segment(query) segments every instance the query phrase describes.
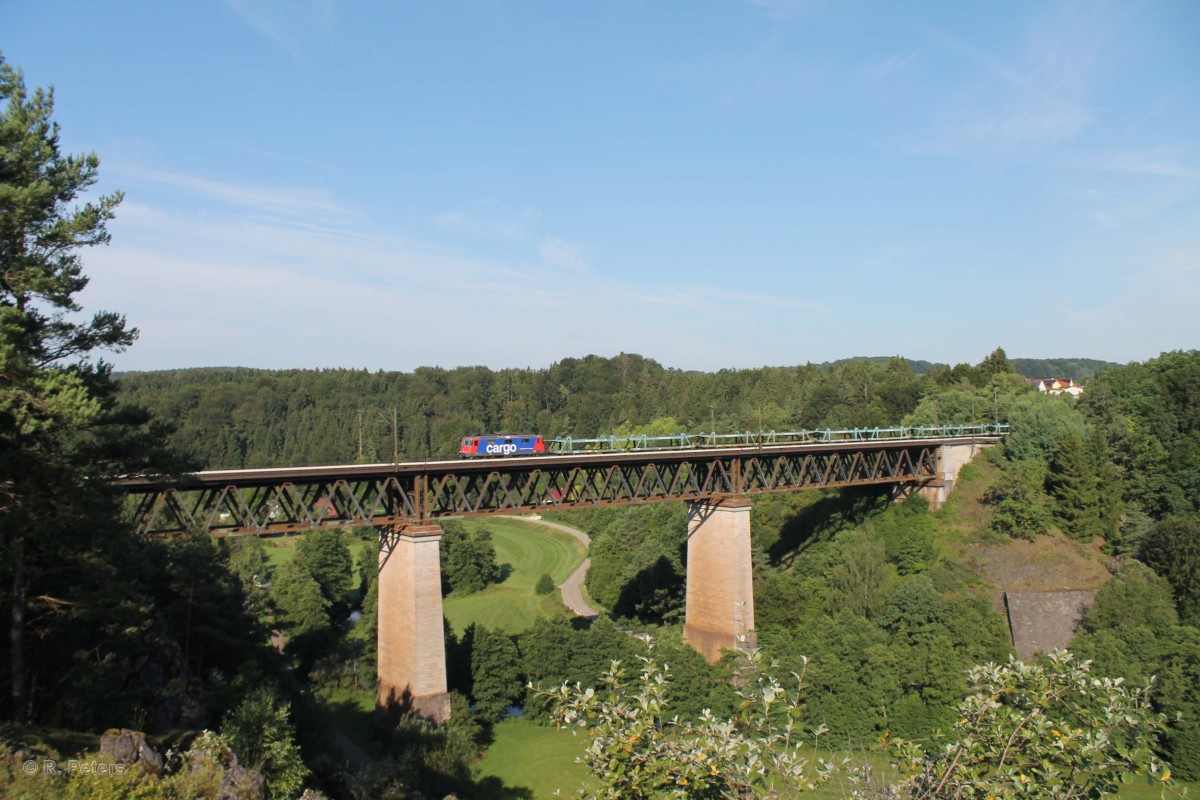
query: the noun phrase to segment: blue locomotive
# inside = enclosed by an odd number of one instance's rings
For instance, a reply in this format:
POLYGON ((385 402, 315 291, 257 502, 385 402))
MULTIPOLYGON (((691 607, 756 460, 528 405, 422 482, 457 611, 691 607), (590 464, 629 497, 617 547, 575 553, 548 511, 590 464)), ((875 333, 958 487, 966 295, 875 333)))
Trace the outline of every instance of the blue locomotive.
POLYGON ((530 434, 486 434, 465 437, 462 439, 459 453, 460 458, 498 457, 542 454, 546 452, 546 447, 542 436, 530 434))

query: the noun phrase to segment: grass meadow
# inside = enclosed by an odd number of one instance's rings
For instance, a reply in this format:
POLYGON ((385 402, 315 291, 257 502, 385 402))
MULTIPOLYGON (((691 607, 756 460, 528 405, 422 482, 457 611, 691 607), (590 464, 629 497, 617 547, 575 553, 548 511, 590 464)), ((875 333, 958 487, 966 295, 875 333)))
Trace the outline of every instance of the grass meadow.
POLYGON ((559 789, 563 797, 575 796, 578 789, 588 782, 588 774, 583 765, 575 763, 575 758, 583 752, 583 740, 568 731, 542 726, 525 719, 515 718, 502 721, 493 729, 494 741, 477 767, 476 778, 480 788, 477 797, 483 800, 506 800, 513 797, 552 798, 559 789))
POLYGON ((484 524, 491 530, 499 564, 505 575, 504 580, 480 592, 462 596, 452 593, 443 600, 443 612, 456 632, 460 633, 473 623, 512 634, 520 633, 539 619, 570 615, 557 591, 548 595, 536 595, 534 588, 541 574, 550 574, 557 587, 575 570, 586 556, 581 542, 568 534, 529 522, 506 518, 493 517, 485 520, 463 520, 464 525, 473 530, 484 524))

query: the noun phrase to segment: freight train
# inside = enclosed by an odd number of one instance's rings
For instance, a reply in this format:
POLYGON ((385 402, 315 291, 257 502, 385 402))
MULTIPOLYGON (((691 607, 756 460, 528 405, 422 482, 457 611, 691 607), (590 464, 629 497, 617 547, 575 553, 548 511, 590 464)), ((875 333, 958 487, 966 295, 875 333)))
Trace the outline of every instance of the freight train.
POLYGON ((779 432, 775 431, 743 432, 724 434, 710 433, 666 435, 662 436, 638 435, 578 439, 570 437, 547 439, 535 434, 481 434, 462 437, 458 454, 460 458, 487 458, 592 452, 619 452, 631 450, 663 450, 741 447, 767 447, 794 444, 822 444, 826 443, 971 437, 1002 437, 1010 431, 1007 423, 967 424, 807 430, 779 432))

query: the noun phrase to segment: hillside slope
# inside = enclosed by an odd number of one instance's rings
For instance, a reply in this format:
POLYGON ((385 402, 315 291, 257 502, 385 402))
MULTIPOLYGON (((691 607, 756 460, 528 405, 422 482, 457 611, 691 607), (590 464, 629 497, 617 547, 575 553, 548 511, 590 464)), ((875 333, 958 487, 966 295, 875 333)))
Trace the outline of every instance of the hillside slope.
POLYGON ((983 453, 962 473, 948 502, 936 515, 945 533, 940 543, 945 555, 958 559, 970 568, 972 574, 986 586, 997 610, 1004 612, 1003 595, 1009 591, 1036 591, 1097 590, 1112 577, 1107 556, 1103 552, 1100 538, 1088 543, 1071 540, 1056 530, 1033 541, 1015 539, 995 533, 990 528, 993 512, 983 499, 1000 471, 983 453))

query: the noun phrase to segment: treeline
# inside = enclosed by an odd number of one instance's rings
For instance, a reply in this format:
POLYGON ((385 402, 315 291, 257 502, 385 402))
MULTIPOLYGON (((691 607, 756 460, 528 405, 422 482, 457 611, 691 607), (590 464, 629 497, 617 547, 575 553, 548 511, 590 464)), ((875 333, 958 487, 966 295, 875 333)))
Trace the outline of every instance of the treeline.
MULTIPOLYGON (((1119 366, 1116 362, 1084 358, 1030 359, 1014 357, 1011 361, 1012 369, 1025 378, 1072 378, 1079 382, 1092 378, 1105 368, 1119 366)), ((831 369, 854 362, 885 363, 889 357, 855 357, 823 363, 816 365, 823 369, 831 369)), ((937 369, 949 369, 950 365, 920 360, 905 359, 916 375, 920 376, 937 369)))
POLYGON ((1120 366, 1116 363, 1097 359, 1078 358, 1032 359, 1012 358, 1012 369, 1024 377, 1036 379, 1049 378, 1070 378, 1080 382, 1093 378, 1106 368, 1120 366))
MULTIPOLYGON (((833 364, 701 372, 673 370, 633 353, 611 357, 567 358, 545 369, 420 368, 411 373, 342 370, 272 371, 232 368, 121 374, 121 399, 176 425, 168 443, 191 456, 196 468, 229 468, 424 459, 454 456, 462 436, 483 432, 533 432, 549 437, 653 432, 763 430, 891 425, 914 410, 922 397, 967 380, 982 387, 990 377, 971 365, 931 366, 919 375, 907 359, 849 360, 833 364)), ((984 391, 962 410, 962 418, 992 419, 991 391, 984 391)))

